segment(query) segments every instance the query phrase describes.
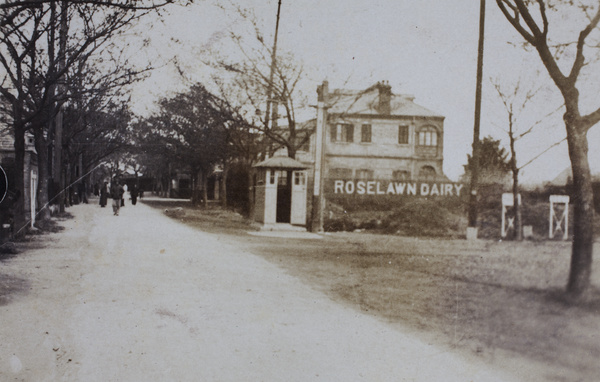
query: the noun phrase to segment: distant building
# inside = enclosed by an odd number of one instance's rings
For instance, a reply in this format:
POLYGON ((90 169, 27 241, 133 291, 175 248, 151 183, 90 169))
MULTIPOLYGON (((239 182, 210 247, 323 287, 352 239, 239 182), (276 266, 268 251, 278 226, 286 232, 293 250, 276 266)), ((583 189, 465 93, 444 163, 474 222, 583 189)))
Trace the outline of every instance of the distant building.
MULTIPOLYGON (((364 90, 329 90, 328 83, 324 82, 319 88, 319 99, 323 100, 326 113, 323 172, 325 195, 334 193, 374 195, 431 195, 452 196, 460 194, 462 186, 454 186, 443 173, 443 138, 445 117, 415 103, 413 96, 393 94, 389 84, 380 82, 364 90)), ((294 197, 294 192, 300 193, 300 187, 307 199, 306 208, 311 209, 311 193, 307 193, 315 183, 316 123, 316 119, 298 125, 298 129, 312 131, 310 142, 297 151, 295 161, 288 163, 270 160, 258 164, 261 174, 257 188, 261 191, 257 196, 257 221, 268 223, 282 222, 303 225, 298 222, 307 220, 304 214, 298 214, 302 218, 294 219, 294 212, 300 210, 296 202, 302 197, 294 197)), ((286 149, 279 149, 273 157, 287 156, 286 149)))
MULTIPOLYGON (((443 147, 444 121, 445 117, 415 103, 413 96, 393 94, 389 84, 380 82, 364 90, 337 90, 329 91, 327 82, 323 82, 321 89, 327 110, 327 131, 325 143, 325 178, 361 179, 417 180, 426 181, 448 181, 443 172, 443 147)), ((315 143, 314 134, 308 152, 300 152, 296 158, 303 162, 312 162, 315 143)), ((307 126, 314 127, 314 120, 307 126)))
MULTIPOLYGON (((554 186, 566 186, 572 183, 572 170, 569 166, 560 173, 552 180, 546 183, 547 185, 554 186)), ((600 183, 600 171, 596 171, 595 172, 593 168, 591 172, 592 178, 592 182, 596 183, 600 183)))

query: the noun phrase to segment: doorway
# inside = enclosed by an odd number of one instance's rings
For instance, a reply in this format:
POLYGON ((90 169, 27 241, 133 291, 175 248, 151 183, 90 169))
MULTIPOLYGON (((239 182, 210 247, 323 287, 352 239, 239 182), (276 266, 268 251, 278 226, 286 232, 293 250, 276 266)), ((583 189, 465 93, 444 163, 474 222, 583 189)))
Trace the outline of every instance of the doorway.
POLYGON ((291 184, 290 179, 291 175, 291 171, 278 170, 276 180, 277 178, 277 194, 276 217, 276 223, 290 223, 291 211, 291 184))

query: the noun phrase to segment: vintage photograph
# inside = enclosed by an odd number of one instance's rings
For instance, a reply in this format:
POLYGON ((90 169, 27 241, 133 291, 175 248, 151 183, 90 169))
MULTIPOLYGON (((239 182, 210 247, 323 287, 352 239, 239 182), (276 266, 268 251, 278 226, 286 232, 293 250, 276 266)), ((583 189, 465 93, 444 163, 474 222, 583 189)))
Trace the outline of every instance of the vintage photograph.
POLYGON ((600 380, 600 97, 600 2, 595 0, 345 0, 0 0, 0 381, 224 381, 318 381, 563 382, 600 380))

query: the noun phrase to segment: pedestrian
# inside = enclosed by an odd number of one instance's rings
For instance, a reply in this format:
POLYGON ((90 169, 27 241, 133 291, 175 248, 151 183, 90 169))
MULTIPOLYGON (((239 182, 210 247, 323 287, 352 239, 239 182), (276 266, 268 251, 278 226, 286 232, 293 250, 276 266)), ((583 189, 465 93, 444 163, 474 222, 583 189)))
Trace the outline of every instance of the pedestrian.
POLYGON ((99 193, 100 191, 100 205, 101 207, 105 207, 107 203, 108 193, 108 183, 105 181, 103 185, 101 187, 99 193))
POLYGON ((130 191, 130 195, 132 203, 132 205, 136 205, 138 194, 138 189, 137 185, 133 184, 132 189, 130 191))
POLYGON ((79 185, 79 189, 80 201, 85 204, 88 204, 87 193, 87 189, 86 185, 84 181, 82 181, 79 185))
POLYGON ((123 187, 123 196, 121 200, 121 206, 123 207, 125 206, 124 201, 125 200, 124 196, 127 192, 128 188, 127 184, 124 184, 123 187))
POLYGON ((123 188, 119 183, 117 179, 115 177, 111 183, 110 193, 112 198, 113 202, 112 201, 113 212, 115 216, 118 216, 119 214, 120 209, 123 196, 123 188))

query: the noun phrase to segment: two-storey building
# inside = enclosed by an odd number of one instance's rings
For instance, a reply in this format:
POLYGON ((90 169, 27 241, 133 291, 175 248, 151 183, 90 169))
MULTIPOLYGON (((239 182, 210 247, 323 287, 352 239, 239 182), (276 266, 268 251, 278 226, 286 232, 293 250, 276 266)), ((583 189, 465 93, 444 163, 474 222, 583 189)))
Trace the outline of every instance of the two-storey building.
POLYGON ((389 84, 381 82, 361 91, 343 90, 329 91, 327 81, 320 88, 321 95, 325 102, 328 132, 325 138, 325 157, 324 168, 326 178, 351 179, 377 179, 434 181, 446 179, 443 173, 443 127, 444 117, 415 103, 413 96, 393 94, 389 84))

